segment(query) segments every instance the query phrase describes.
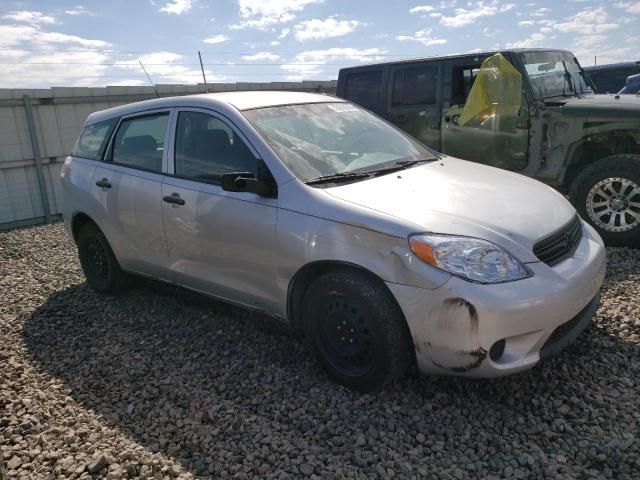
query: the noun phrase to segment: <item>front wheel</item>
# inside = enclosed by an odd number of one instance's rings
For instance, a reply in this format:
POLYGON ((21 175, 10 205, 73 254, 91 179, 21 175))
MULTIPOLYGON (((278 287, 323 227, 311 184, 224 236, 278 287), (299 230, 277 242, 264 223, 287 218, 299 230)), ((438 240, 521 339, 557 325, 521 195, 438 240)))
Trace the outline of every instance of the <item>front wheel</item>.
POLYGON ((570 198, 581 216, 596 228, 606 244, 612 246, 625 246, 635 248, 640 247, 640 155, 615 155, 598 161, 588 166, 574 181, 571 187, 570 198))
POLYGON ((401 311, 383 284, 360 272, 344 270, 328 273, 315 280, 308 288, 304 299, 303 326, 308 340, 314 352, 330 376, 340 383, 352 389, 364 392, 378 390, 404 374, 412 358, 412 346, 408 329, 401 311))

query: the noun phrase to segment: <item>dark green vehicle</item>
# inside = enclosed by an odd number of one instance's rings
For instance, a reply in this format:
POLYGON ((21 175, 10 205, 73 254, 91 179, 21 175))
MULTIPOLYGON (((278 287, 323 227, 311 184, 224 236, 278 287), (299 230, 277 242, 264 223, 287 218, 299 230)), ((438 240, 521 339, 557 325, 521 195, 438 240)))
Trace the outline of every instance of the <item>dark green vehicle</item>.
POLYGON ((444 57, 419 59, 347 68, 340 70, 337 92, 339 96, 359 104, 395 124, 427 145, 448 155, 513 171, 538 179, 568 195, 581 215, 593 225, 608 245, 640 246, 640 97, 633 95, 593 94, 593 85, 571 52, 561 50, 515 49, 444 57))

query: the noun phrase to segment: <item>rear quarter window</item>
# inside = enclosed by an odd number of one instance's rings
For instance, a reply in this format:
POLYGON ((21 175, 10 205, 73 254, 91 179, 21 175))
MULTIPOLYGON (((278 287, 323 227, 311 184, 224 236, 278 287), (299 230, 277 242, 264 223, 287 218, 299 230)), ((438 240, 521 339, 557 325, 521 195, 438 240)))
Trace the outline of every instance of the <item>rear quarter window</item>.
POLYGON ((117 118, 86 126, 80 135, 73 148, 71 154, 74 156, 98 160, 100 159, 110 136, 117 122, 117 118))

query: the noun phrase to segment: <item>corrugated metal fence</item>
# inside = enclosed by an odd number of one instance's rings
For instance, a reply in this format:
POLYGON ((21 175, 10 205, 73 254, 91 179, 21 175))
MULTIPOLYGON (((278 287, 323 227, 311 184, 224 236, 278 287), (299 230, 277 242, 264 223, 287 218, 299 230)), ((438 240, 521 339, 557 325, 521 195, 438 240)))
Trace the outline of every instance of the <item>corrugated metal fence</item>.
MULTIPOLYGON (((88 115, 95 111, 133 102, 156 97, 153 87, 136 87, 114 86, 101 88, 68 87, 45 89, 0 89, 0 229, 5 229, 45 222, 59 218, 62 205, 60 182, 60 170, 64 159, 69 153, 88 115)), ((208 84, 208 92, 243 90, 293 90, 335 94, 336 81, 305 81, 297 82, 208 84)), ((204 85, 156 85, 160 96, 188 95, 204 92, 204 85)))

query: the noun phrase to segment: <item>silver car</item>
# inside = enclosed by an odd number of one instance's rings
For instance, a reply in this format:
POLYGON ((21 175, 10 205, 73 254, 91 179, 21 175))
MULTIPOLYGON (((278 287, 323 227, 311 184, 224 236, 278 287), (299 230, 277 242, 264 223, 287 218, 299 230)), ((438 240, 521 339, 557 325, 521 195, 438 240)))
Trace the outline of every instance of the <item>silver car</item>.
POLYGON ((402 376, 413 361, 423 373, 492 378, 528 369, 570 344, 589 323, 598 305, 607 257, 601 239, 562 195, 539 182, 520 175, 442 155, 427 148, 383 120, 353 104, 330 96, 289 92, 234 92, 144 101, 91 114, 63 170, 65 224, 77 245, 87 282, 98 292, 115 292, 129 285, 130 274, 156 278, 280 318, 304 332, 318 359, 333 379, 359 391, 375 390, 402 376))

